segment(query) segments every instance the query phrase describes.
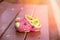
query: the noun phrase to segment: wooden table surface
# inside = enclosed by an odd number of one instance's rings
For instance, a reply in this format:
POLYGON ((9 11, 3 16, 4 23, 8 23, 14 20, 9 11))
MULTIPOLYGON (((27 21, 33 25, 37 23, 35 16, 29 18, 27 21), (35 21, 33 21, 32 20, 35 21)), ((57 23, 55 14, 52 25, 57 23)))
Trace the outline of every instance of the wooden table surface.
POLYGON ((13 4, 5 2, 1 2, 3 3, 0 3, 0 40, 60 40, 58 33, 56 22, 54 18, 52 9, 51 9, 50 5, 46 4, 48 5, 43 4, 45 5, 36 5, 38 6, 34 5, 33 6, 31 5, 24 5, 24 6, 20 4, 13 4), (16 32, 15 25, 15 18, 18 16, 23 17, 21 16, 28 15, 26 14, 31 15, 38 18, 42 26, 41 27, 40 32, 36 32, 22 33, 16 32), (35 14, 33 14, 32 10, 33 12, 33 8, 35 8, 34 13, 35 14), (30 12, 30 10, 31 10, 31 11, 30 12))

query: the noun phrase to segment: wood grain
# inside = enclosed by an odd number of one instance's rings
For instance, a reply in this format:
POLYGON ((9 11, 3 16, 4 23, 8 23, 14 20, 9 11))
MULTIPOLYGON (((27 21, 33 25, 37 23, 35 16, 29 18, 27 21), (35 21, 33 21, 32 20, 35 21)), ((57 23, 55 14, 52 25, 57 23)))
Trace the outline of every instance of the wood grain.
POLYGON ((56 21, 53 14, 53 11, 50 4, 49 3, 48 7, 49 5, 48 10, 49 8, 48 12, 49 10, 48 15, 49 27, 49 39, 52 40, 59 40, 58 30, 57 27, 56 21))
POLYGON ((60 40, 59 35, 58 35, 58 30, 57 29, 56 21, 55 20, 53 15, 53 11, 52 12, 51 5, 48 3, 48 8, 47 5, 45 5, 43 6, 43 5, 42 6, 39 6, 37 5, 37 6, 36 5, 34 6, 33 4, 33 7, 31 7, 31 5, 25 5, 23 10, 21 11, 18 16, 20 16, 21 17, 25 15, 28 14, 28 15, 32 15, 33 17, 37 17, 39 20, 40 23, 41 23, 42 26, 40 32, 30 32, 30 33, 27 33, 27 35, 25 35, 25 33, 19 33, 19 32, 16 32, 16 30, 14 25, 15 25, 15 22, 14 19, 16 16, 19 10, 20 11, 19 6, 16 5, 16 6, 14 6, 16 4, 8 6, 7 9, 5 11, 4 8, 2 8, 4 10, 4 12, 3 11, 0 13, 1 16, 0 17, 1 20, 0 20, 0 23, 1 25, 0 25, 0 37, 1 37, 0 40, 60 40), (10 11, 15 9, 15 11, 10 11), (14 9, 11 9, 11 8, 14 8, 14 9), (33 12, 33 11, 35 11, 33 12), (36 6, 36 7, 35 7, 36 6), (38 7, 37 6, 38 6, 38 7), (34 8, 35 8, 35 9, 34 8), (34 10, 33 9, 34 9, 34 10), (48 10, 47 10, 48 9, 48 10), (43 10, 43 11, 42 10, 43 10), (3 13, 2 12, 3 12, 3 13), (48 12, 48 13, 47 13, 48 12), (49 26, 48 26, 49 25, 49 26))
POLYGON ((7 8, 1 15, 0 18, 0 38, 2 36, 7 29, 11 23, 12 21, 18 13, 20 10, 20 6, 15 4, 13 4, 8 7, 7 8))
MULTIPOLYGON (((25 36, 25 33, 21 33, 16 31, 15 26, 15 20, 14 20, 9 27, 5 33, 1 38, 1 40, 24 40, 25 36)), ((25 15, 24 13, 21 13, 22 11, 18 14, 19 17, 21 17, 25 15)))
POLYGON ((25 34, 26 33, 20 33, 16 31, 15 26, 15 22, 13 22, 5 33, 1 38, 0 40, 24 40, 25 34))
MULTIPOLYGON (((48 27, 48 9, 47 5, 41 5, 37 6, 36 4, 33 14, 34 12, 33 17, 37 17, 38 18, 40 23, 41 23, 41 27, 40 32, 32 32, 27 34, 27 36, 26 40, 49 40, 49 34, 48 30, 49 32, 48 27)), ((32 7, 32 9, 33 9, 33 8, 32 7)))

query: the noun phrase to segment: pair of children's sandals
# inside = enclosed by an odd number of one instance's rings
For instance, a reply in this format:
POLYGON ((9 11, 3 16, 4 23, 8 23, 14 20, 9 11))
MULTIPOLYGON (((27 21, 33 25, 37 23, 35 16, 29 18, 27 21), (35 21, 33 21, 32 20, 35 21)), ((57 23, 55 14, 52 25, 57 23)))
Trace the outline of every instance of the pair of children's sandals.
POLYGON ((37 18, 34 18, 28 15, 24 15, 26 16, 19 18, 21 17, 17 17, 15 21, 15 27, 17 31, 22 32, 27 32, 36 31, 40 31, 41 26, 40 23, 39 23, 37 18))

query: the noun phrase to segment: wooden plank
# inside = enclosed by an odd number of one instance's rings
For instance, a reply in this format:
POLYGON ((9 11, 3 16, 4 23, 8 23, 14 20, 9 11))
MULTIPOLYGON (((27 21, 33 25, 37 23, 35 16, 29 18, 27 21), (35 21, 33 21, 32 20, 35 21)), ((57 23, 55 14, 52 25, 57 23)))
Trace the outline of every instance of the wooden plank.
MULTIPOLYGON (((7 8, 9 7, 6 5, 6 3, 0 3, 0 27, 2 26, 1 21, 1 17, 3 13, 6 9, 7 8), (1 4, 5 4, 4 6, 1 4)), ((1 30, 2 29, 0 29, 0 30, 1 30)), ((1 32, 0 31, 0 33, 1 33, 1 32)))
MULTIPOLYGON (((15 23, 13 22, 12 24, 1 38, 1 40, 4 40, 5 39, 5 40, 26 40, 26 36, 25 36, 25 33, 18 33, 18 32, 17 33, 14 27, 16 27, 14 26, 15 23)), ((32 13, 34 11, 32 10, 34 7, 28 6, 26 5, 24 6, 24 10, 21 11, 18 16, 20 16, 21 17, 27 14, 29 15, 32 15, 33 16, 33 15, 36 16, 37 15, 38 18, 39 15, 36 14, 35 12, 37 8, 38 8, 38 10, 37 11, 40 9, 38 7, 35 9, 34 14, 32 13), (29 9, 30 9, 30 10, 29 9), (35 15, 34 14, 35 14, 35 15)), ((34 34, 36 34, 35 37, 38 35, 39 35, 44 32, 43 32, 40 33, 40 32, 34 34)), ((47 34, 46 36, 48 36, 47 32, 48 33, 48 31, 46 31, 46 29, 45 30, 47 33, 44 34, 44 35, 47 34)), ((43 17, 43 14, 41 14, 41 17, 43 17)), ((41 23, 43 22, 41 19, 40 21, 42 21, 41 23)), ((43 7, 41 6, 41 8, 43 8, 44 6, 43 7)), ((30 34, 30 35, 33 35, 33 34, 30 34)), ((41 35, 41 38, 42 38, 42 35, 41 35)), ((30 38, 28 40, 33 38, 30 38)), ((46 26, 48 26, 47 24, 46 26)), ((45 27, 43 28, 44 29, 45 27)), ((40 30, 43 31, 43 30, 40 30)), ((33 32, 30 32, 33 33, 33 32)), ((44 23, 44 24, 46 24, 44 23)), ((39 7, 40 7, 40 6, 39 7)), ((42 10, 42 9, 41 9, 42 10)), ((39 13, 38 13, 39 14, 39 13)), ((45 15, 46 16, 46 15, 45 15)), ((44 19, 43 19, 44 20, 44 19)))
POLYGON ((58 3, 57 5, 57 1, 58 1, 60 0, 55 1, 57 0, 53 1, 55 0, 51 0, 51 2, 50 2, 53 12, 54 17, 56 22, 57 27, 59 36, 60 36, 60 9, 58 3))
MULTIPOLYGON (((14 20, 8 29, 5 33, 1 38, 0 40, 24 40, 25 36, 25 33, 20 33, 16 31, 15 26, 15 20, 14 20)), ((21 17, 25 15, 24 13, 20 13, 23 11, 21 11, 18 16, 21 17)))
MULTIPOLYGON (((7 8, 8 10, 8 6, 9 6, 11 5, 5 2, 1 2, 3 3, 0 3, 0 19, 2 15, 7 8)), ((1 18, 0 20, 1 22, 1 18)))
POLYGON ((47 5, 39 5, 35 6, 35 7, 33 16, 38 18, 40 23, 41 23, 42 26, 41 27, 40 32, 32 32, 28 33, 27 37, 26 35, 26 40, 49 40, 49 36, 48 27, 48 9, 47 5))
POLYGON ((0 38, 2 36, 7 29, 11 23, 12 21, 18 13, 20 10, 20 6, 17 4, 12 4, 1 14, 0 19, 0 38))
POLYGON ((7 2, 3 3, 4 2, 0 3, 0 14, 4 12, 8 7, 9 6, 5 3, 7 2))
POLYGON ((50 4, 49 5, 49 12, 48 16, 49 24, 49 36, 50 34, 49 39, 52 40, 59 40, 59 38, 57 26, 56 21, 53 14, 53 11, 50 4))
POLYGON ((16 32, 15 26, 15 22, 13 22, 11 26, 10 24, 10 26, 3 36, 2 36, 0 40, 24 40, 25 34, 26 33, 22 33, 16 32))

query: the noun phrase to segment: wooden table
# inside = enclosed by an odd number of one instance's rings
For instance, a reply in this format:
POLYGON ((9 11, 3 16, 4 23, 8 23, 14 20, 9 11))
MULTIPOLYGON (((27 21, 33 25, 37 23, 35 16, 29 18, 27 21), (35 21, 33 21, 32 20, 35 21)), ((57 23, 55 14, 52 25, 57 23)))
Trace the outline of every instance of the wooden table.
POLYGON ((59 40, 59 35, 58 34, 56 22, 55 22, 52 10, 50 6, 48 5, 39 5, 35 6, 34 4, 34 6, 30 5, 31 6, 27 5, 22 7, 22 5, 20 4, 16 4, 4 3, 4 2, 0 4, 0 40, 59 40), (27 15, 25 14, 31 15, 38 18, 42 26, 41 25, 41 29, 40 32, 36 32, 22 33, 16 32, 15 25, 15 18, 18 16, 23 17, 21 16, 27 15), (33 9, 32 11, 33 7, 35 7, 34 14, 32 13, 33 9), (25 11, 25 9, 26 9, 26 10, 25 11), (30 12, 30 10, 31 10, 31 11, 30 12))

